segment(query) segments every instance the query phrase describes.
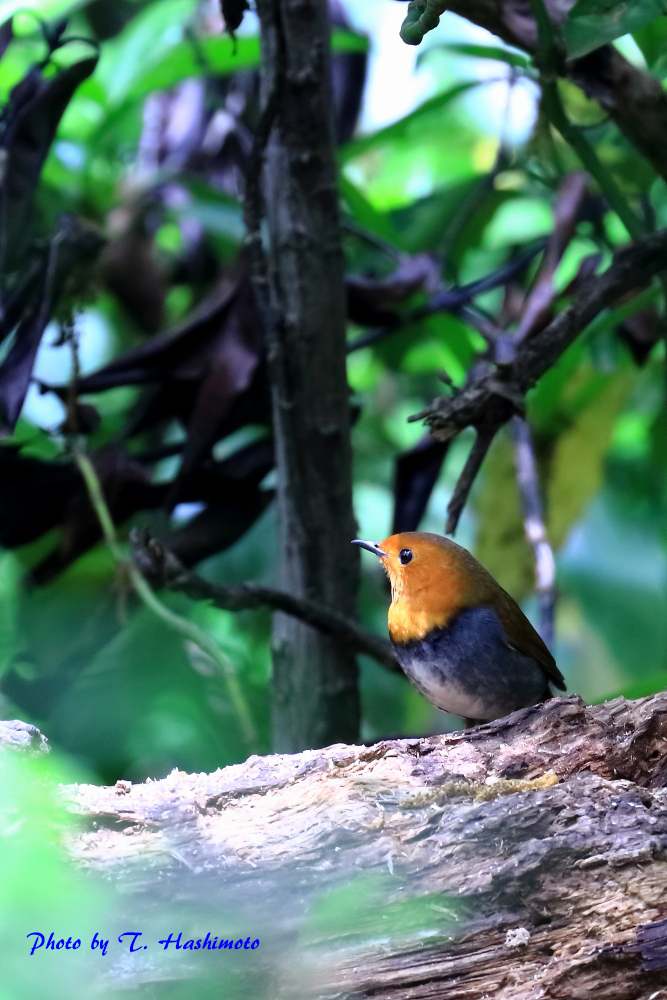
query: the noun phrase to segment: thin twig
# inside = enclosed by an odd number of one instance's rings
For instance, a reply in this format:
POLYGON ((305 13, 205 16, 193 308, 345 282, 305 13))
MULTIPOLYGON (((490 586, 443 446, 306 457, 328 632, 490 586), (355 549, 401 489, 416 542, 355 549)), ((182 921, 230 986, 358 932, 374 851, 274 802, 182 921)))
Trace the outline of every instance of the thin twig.
POLYGON ((524 529, 527 541, 533 550, 535 570, 535 586, 539 602, 539 633, 548 647, 552 647, 554 635, 555 595, 555 565, 553 553, 545 527, 538 475, 530 429, 527 422, 516 416, 511 421, 514 440, 516 473, 524 511, 524 529))
POLYGON ((343 217, 341 220, 341 229, 349 234, 354 236, 383 253, 391 259, 399 263, 406 257, 405 253, 385 239, 373 231, 368 229, 349 217, 343 217))
POLYGON ((348 354, 376 343, 411 324, 443 310, 459 316, 463 308, 479 295, 494 289, 505 283, 523 271, 539 253, 543 251, 547 243, 547 239, 541 239, 519 254, 512 260, 495 271, 481 279, 463 286, 452 288, 433 296, 430 300, 404 315, 398 316, 394 324, 369 330, 346 344, 346 350, 348 354))
POLYGON ((462 511, 473 484, 495 435, 495 431, 484 431, 478 430, 477 435, 448 505, 447 511, 446 534, 455 534, 462 511))
POLYGON ((114 524, 97 474, 88 456, 80 448, 74 447, 74 456, 86 486, 91 504, 97 516, 107 545, 116 563, 126 571, 137 594, 144 604, 169 627, 193 643, 219 667, 225 679, 230 698, 238 717, 245 740, 251 749, 257 747, 257 732, 232 663, 214 640, 202 629, 193 622, 178 615, 161 602, 137 566, 128 559, 118 541, 114 524))
POLYGON ((384 667, 394 672, 400 672, 400 668, 387 641, 375 635, 339 613, 312 601, 294 597, 290 594, 254 583, 231 587, 213 583, 185 569, 175 556, 156 539, 135 531, 130 535, 135 558, 144 571, 161 586, 183 593, 195 600, 209 600, 218 608, 235 612, 265 608, 285 613, 349 645, 357 652, 371 657, 384 667))
MULTIPOLYGON (((501 371, 483 370, 473 376, 464 388, 453 397, 440 397, 409 420, 425 419, 429 424, 437 440, 450 440, 468 425, 476 426, 486 420, 499 427, 520 411, 524 395, 555 362, 566 349, 602 312, 625 294, 644 285, 654 276, 667 268, 667 231, 661 230, 618 250, 609 268, 602 274, 587 280, 568 308, 559 313, 548 325, 525 340, 517 347, 515 361, 501 371)), ((635 307, 631 303, 625 308, 629 316, 635 307)), ((646 301, 637 297, 637 303, 646 301)))

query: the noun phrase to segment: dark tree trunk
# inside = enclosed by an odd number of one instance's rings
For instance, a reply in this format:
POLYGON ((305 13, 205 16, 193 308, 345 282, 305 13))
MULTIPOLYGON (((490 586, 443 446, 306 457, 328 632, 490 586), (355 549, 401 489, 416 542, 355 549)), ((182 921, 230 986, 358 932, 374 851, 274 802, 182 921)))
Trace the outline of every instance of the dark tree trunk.
MULTIPOLYGON (((350 542, 355 533, 351 497, 351 456, 349 406, 344 350, 345 328, 344 268, 340 236, 329 75, 330 45, 326 0, 258 0, 263 60, 263 88, 266 101, 276 106, 266 153, 263 187, 269 233, 268 270, 273 320, 268 332, 277 456, 282 587, 295 596, 313 599, 354 617, 359 557, 350 542)), ((332 639, 288 616, 275 616, 273 640, 273 729, 275 750, 294 751, 357 738, 359 722, 357 667, 354 655, 332 639)))

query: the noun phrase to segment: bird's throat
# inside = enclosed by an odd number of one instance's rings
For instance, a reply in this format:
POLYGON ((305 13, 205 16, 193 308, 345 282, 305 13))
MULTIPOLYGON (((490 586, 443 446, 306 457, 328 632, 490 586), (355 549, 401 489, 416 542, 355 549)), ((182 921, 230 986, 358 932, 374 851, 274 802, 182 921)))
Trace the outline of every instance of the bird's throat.
POLYGON ((455 608, 435 609, 426 607, 422 604, 416 605, 407 599, 405 595, 399 595, 394 592, 392 602, 388 614, 388 624, 390 639, 395 643, 405 643, 423 639, 431 630, 445 627, 455 612, 455 608))

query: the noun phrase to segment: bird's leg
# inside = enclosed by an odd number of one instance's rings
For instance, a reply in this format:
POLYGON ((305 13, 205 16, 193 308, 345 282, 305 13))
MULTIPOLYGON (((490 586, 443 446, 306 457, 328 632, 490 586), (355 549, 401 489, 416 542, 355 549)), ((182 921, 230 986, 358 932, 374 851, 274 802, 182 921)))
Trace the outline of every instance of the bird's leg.
POLYGON ((475 727, 484 723, 484 720, 479 720, 471 718, 463 717, 463 720, 465 729, 469 729, 475 727))

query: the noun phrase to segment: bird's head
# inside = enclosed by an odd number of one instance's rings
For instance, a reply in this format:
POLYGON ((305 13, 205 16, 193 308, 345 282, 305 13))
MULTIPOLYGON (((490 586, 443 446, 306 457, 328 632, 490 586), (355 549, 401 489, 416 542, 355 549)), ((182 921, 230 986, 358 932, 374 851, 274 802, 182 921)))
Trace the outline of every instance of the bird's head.
POLYGON ((353 542, 379 556, 392 586, 392 601, 388 618, 390 634, 393 642, 407 642, 419 639, 433 629, 446 625, 450 618, 459 611, 476 603, 476 593, 487 585, 486 574, 482 569, 483 578, 479 578, 480 566, 466 550, 449 539, 425 532, 406 532, 393 535, 379 543, 358 539, 353 542))

